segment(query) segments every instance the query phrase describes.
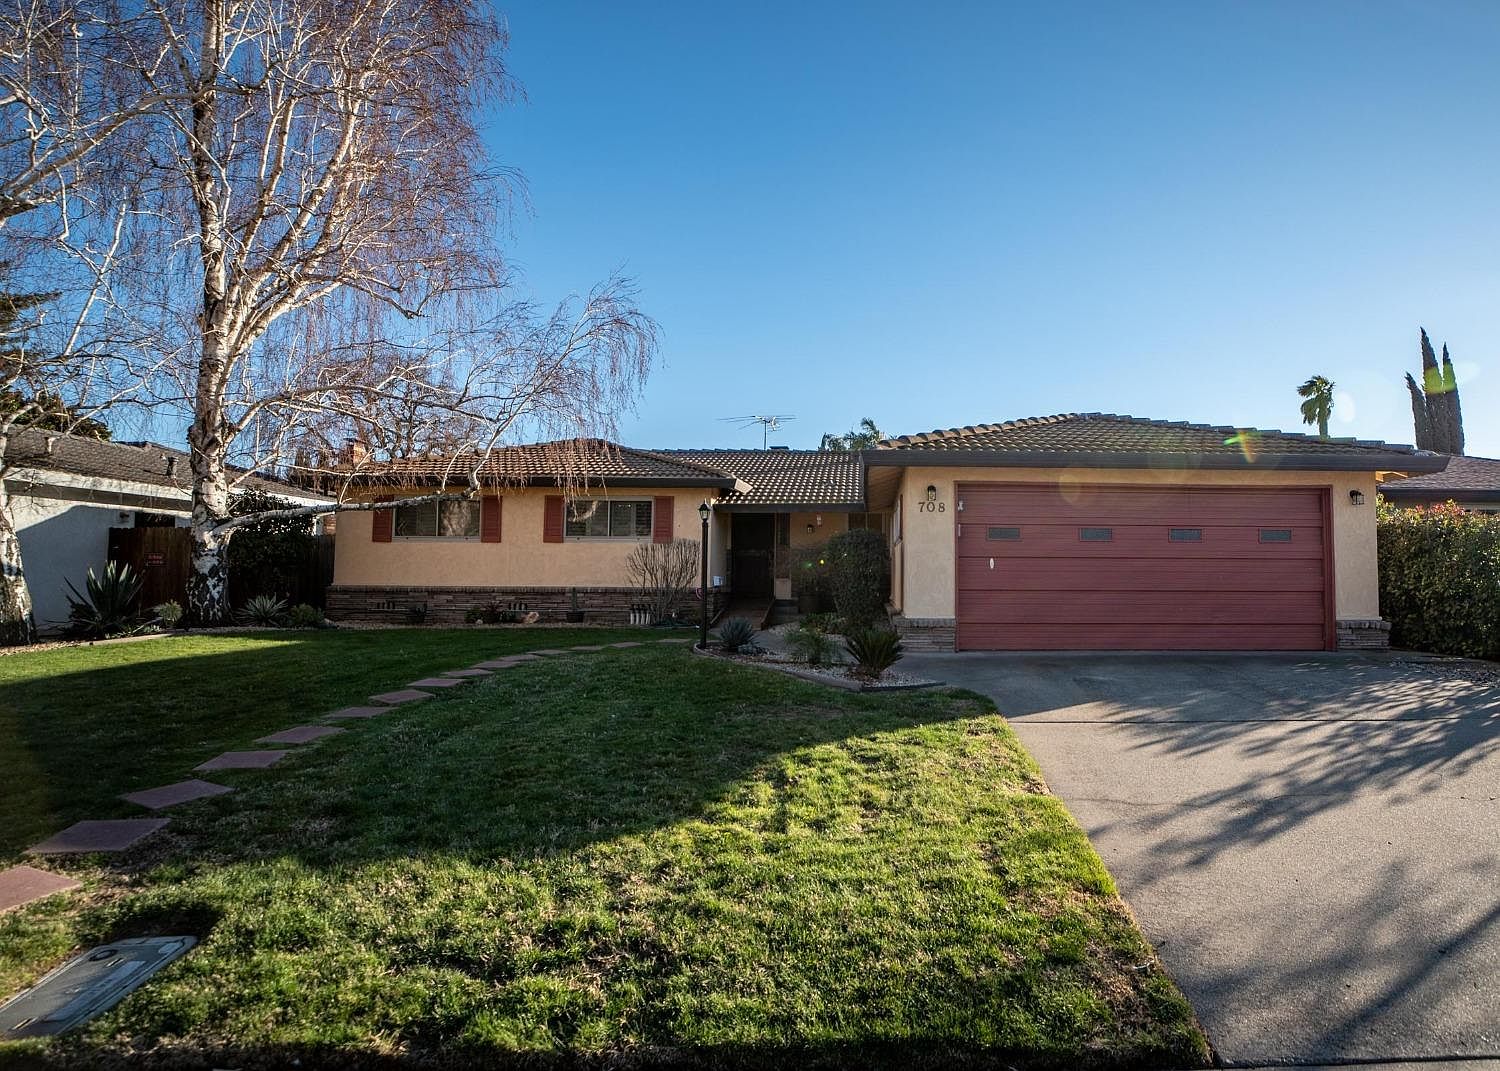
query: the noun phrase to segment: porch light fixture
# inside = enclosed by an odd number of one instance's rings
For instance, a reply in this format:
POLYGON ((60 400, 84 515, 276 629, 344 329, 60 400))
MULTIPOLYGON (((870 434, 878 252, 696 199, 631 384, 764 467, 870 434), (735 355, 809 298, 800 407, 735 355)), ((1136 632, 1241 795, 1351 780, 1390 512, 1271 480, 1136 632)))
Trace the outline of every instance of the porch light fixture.
POLYGON ((806 530, 808 534, 813 534, 816 528, 815 524, 810 522, 806 526, 806 530))
POLYGON ((1349 490, 1349 501, 1354 506, 1360 506, 1364 504, 1365 498, 1362 492, 1357 489, 1349 490))
POLYGON ((935 485, 929 485, 926 489, 926 500, 929 502, 935 502, 937 498, 937 490, 935 485))

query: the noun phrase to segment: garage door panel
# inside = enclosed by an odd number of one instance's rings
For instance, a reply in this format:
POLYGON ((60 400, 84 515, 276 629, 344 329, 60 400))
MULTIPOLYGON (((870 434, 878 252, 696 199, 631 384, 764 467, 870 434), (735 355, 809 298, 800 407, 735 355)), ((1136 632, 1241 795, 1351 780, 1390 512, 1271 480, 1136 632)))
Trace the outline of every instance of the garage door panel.
POLYGON ((998 560, 991 570, 987 559, 967 558, 957 561, 959 593, 1021 591, 1078 591, 1105 590, 1139 592, 1160 591, 1322 591, 1324 576, 1322 557, 1271 561, 1255 560, 1138 560, 1125 562, 1046 558, 998 560))
POLYGON ((984 625, 962 626, 959 636, 959 650, 1316 650, 1324 646, 1323 625, 1281 626, 1276 627, 1235 625, 1219 626, 1183 625, 1049 625, 984 625))
POLYGON ((990 525, 965 522, 957 539, 959 556, 996 557, 1078 556, 1088 558, 1128 557, 1195 558, 1322 558, 1324 554, 1321 526, 1213 526, 1201 523, 1178 525, 1130 525, 1119 523, 1086 526, 1055 524, 990 525), (1079 532, 1086 527, 1109 527, 1111 539, 1093 541, 1082 539, 1079 532), (1290 535, 1286 541, 1262 541, 1262 529, 1290 535), (1198 533, 1198 540, 1170 538, 1174 528, 1198 533))
POLYGON ((962 649, 1197 649, 1292 650, 1325 648, 1330 632, 1329 584, 1323 489, 1188 489, 1151 487, 1017 486, 962 484, 957 492, 962 508, 955 519, 957 644, 962 649), (1108 529, 1107 538, 1084 540, 1081 528, 1108 529), (1172 528, 1193 530, 1198 537, 1171 539, 1172 528))
POLYGON ((1053 592, 1018 591, 996 596, 966 593, 959 603, 959 614, 967 624, 1070 624, 1085 628, 1098 624, 1139 625, 1183 625, 1290 624, 1323 625, 1323 601, 1319 593, 1306 591, 1215 593, 1088 591, 1066 600, 1059 600, 1053 592))
POLYGON ((960 489, 958 495, 964 507, 958 519, 967 523, 977 512, 987 518, 1013 514, 1019 523, 1092 524, 1095 518, 1108 515, 1119 523, 1173 524, 1184 523, 1238 523, 1249 517, 1274 516, 1286 523, 1318 525, 1323 520, 1319 494, 1289 494, 1285 492, 1133 492, 1119 492, 1063 494, 1022 490, 980 494, 960 489))

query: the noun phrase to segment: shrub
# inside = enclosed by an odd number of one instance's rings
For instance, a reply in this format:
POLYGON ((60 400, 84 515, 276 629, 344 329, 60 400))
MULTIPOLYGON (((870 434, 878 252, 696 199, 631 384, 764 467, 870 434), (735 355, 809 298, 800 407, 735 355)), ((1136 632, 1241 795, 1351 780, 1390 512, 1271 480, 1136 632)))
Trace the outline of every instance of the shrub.
POLYGON ((287 614, 287 623, 294 628, 322 628, 326 623, 323 611, 306 603, 300 603, 291 607, 287 614))
POLYGON ((821 665, 831 660, 837 652, 837 645, 828 635, 816 629, 801 624, 787 633, 787 643, 796 656, 811 665, 821 665))
POLYGON ((258 595, 250 598, 235 616, 240 623, 253 625, 279 627, 285 624, 287 619, 287 605, 285 600, 268 595, 258 595))
POLYGON ((803 626, 827 634, 844 634, 846 627, 844 621, 835 613, 815 613, 802 616, 799 623, 803 626))
POLYGON ((902 657, 902 647, 899 636, 894 630, 887 628, 868 628, 852 632, 845 641, 845 648, 854 660, 856 675, 873 679, 878 678, 902 657))
MULTIPOLYGON (((258 595, 292 591, 316 539, 313 535, 314 519, 307 515, 262 520, 236 529, 226 552, 226 561, 236 589, 236 596, 253 594, 258 595)), ((232 496, 229 505, 230 516, 238 516, 265 511, 294 508, 297 503, 259 490, 248 490, 232 496)))
POLYGON ((799 601, 808 600, 820 611, 830 603, 831 592, 827 549, 825 545, 797 548, 794 558, 793 592, 799 601))
POLYGON ((70 581, 65 581, 70 594, 69 633, 87 638, 102 638, 134 632, 138 627, 138 615, 134 607, 144 581, 126 565, 109 561, 101 577, 96 577, 92 568, 88 570, 84 592, 79 592, 70 581))
POLYGON ((752 644, 757 632, 750 620, 744 618, 734 617, 726 620, 718 629, 718 637, 723 650, 730 652, 737 652, 743 647, 752 644))
POLYGON ((1425 508, 1398 508, 1382 503, 1378 511, 1378 540, 1381 612, 1392 622, 1392 642, 1398 646, 1469 657, 1500 659, 1500 519, 1463 511, 1451 503, 1425 508))
POLYGON ((827 547, 831 588, 835 607, 851 629, 869 626, 885 618, 885 606, 889 590, 889 557, 884 536, 878 531, 867 529, 851 529, 832 538, 827 547))
POLYGON ((636 585, 656 624, 668 620, 673 608, 692 587, 700 569, 700 541, 688 539, 676 539, 666 543, 643 543, 633 548, 626 560, 627 573, 632 583, 636 585))
POLYGON ((534 623, 539 616, 526 610, 523 604, 516 604, 510 607, 503 607, 497 603, 491 603, 480 607, 472 607, 465 612, 465 622, 471 624, 497 624, 534 623))
POLYGON ((176 628, 184 615, 184 608, 174 600, 168 600, 152 608, 152 612, 160 623, 167 628, 176 628))

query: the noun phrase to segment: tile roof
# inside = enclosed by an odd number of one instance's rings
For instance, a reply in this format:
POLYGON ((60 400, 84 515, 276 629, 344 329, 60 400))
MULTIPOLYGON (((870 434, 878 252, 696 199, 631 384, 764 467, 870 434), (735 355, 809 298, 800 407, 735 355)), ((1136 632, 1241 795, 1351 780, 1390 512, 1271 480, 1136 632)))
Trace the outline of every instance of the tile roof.
POLYGON ((1424 501, 1452 498, 1457 499, 1500 500, 1500 459, 1446 455, 1448 464, 1442 471, 1383 483, 1380 491, 1390 498, 1419 498, 1424 501))
POLYGON ((720 470, 661 453, 625 447, 602 440, 562 440, 550 442, 499 447, 482 459, 477 453, 408 459, 366 466, 361 475, 372 483, 406 482, 417 483, 466 478, 477 464, 480 480, 520 484, 530 483, 554 484, 572 481, 608 483, 642 482, 659 485, 733 487, 735 477, 720 470))
MULTIPOLYGON (((127 442, 102 440, 25 428, 12 437, 7 453, 7 462, 11 467, 65 473, 86 477, 130 482, 190 493, 191 477, 188 452, 151 442, 127 442)), ((252 476, 240 482, 239 489, 253 488, 275 494, 318 500, 326 497, 274 479, 252 476)))
POLYGON ((989 455, 1044 456, 1064 462, 1096 460, 1101 455, 1123 457, 1186 457, 1249 464, 1262 461, 1300 458, 1311 468, 1322 458, 1349 461, 1363 458, 1372 463, 1398 456, 1420 459, 1424 470, 1436 466, 1431 456, 1409 446, 1343 438, 1323 439, 1307 434, 1157 420, 1105 413, 1064 414, 942 430, 887 439, 879 443, 872 461, 884 464, 882 453, 908 451, 937 452, 977 452, 989 455))
POLYGON ((828 451, 766 449, 676 449, 659 451, 661 455, 727 472, 749 486, 748 490, 730 491, 720 497, 719 502, 726 507, 776 506, 804 506, 831 509, 861 509, 864 502, 863 467, 859 453, 828 451))

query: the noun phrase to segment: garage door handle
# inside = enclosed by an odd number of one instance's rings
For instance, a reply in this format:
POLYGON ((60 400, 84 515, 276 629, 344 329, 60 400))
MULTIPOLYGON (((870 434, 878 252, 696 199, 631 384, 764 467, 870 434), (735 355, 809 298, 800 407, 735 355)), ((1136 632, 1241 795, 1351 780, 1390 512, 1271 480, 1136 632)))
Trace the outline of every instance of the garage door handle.
POLYGON ((990 557, 989 562, 989 567, 992 571, 994 568, 994 559, 990 557))

